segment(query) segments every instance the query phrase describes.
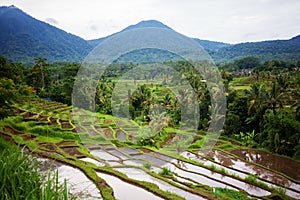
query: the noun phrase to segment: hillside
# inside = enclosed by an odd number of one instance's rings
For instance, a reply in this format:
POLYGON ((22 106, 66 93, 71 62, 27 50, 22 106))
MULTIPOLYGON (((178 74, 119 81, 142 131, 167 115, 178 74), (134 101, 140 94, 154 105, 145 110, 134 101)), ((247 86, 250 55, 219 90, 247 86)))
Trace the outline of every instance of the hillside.
POLYGON ((49 62, 58 61, 80 62, 87 54, 91 49, 90 45, 86 41, 79 37, 64 31, 41 21, 35 19, 14 6, 5 7, 0 7, 0 25, 1 29, 0 36, 0 54, 6 56, 11 61, 28 63, 32 62, 34 57, 43 57, 47 58, 49 62))

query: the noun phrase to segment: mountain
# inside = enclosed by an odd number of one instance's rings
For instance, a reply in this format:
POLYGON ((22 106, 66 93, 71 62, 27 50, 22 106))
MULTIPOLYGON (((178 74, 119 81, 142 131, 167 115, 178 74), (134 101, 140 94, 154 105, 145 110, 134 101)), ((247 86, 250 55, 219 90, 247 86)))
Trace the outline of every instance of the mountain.
MULTIPOLYGON (((297 36, 289 40, 279 40, 256 42, 250 42, 237 44, 233 45, 231 44, 213 41, 206 40, 202 40, 197 38, 192 38, 199 44, 211 55, 212 59, 216 62, 228 62, 241 57, 252 56, 256 56, 262 61, 270 60, 274 59, 283 60, 294 62, 300 59, 300 36, 297 36)), ((94 47, 101 43, 104 40, 118 33, 138 28, 153 27, 172 29, 160 22, 155 20, 151 20, 147 21, 142 21, 137 24, 129 26, 119 32, 113 34, 106 37, 88 41, 89 44, 94 47)), ((152 50, 146 49, 147 53, 139 51, 135 52, 136 53, 135 58, 142 57, 138 59, 134 59, 138 62, 151 60, 146 60, 149 58, 149 54, 155 56, 156 53, 152 50), (145 60, 145 56, 148 58, 145 60)), ((129 58, 125 59, 120 59, 124 62, 133 60, 129 58)), ((165 56, 169 58, 173 56, 167 55, 165 56)), ((158 60, 164 60, 163 58, 158 60)), ((161 56, 161 58, 165 55, 161 56)))
MULTIPOLYGON (((122 32, 139 28, 145 28, 150 27, 163 28, 173 30, 173 29, 166 25, 156 20, 145 20, 133 25, 131 25, 122 30, 121 31, 105 37, 103 38, 96 39, 92 40, 88 40, 88 43, 92 46, 94 47, 101 43, 104 40, 118 33, 122 33, 122 32)), ((200 44, 203 48, 209 52, 213 52, 218 50, 223 47, 228 46, 230 45, 225 43, 212 41, 197 39, 198 38, 193 38, 196 42, 200 44)))
MULTIPOLYGON (((134 62, 132 63, 151 62, 161 62, 171 60, 175 60, 179 59, 179 57, 169 52, 163 51, 156 49, 146 49, 142 50, 137 50, 127 54, 120 57, 116 62, 122 62, 127 63, 134 62)), ((145 20, 133 25, 131 25, 127 27, 119 32, 113 34, 106 37, 87 41, 94 47, 96 46, 106 39, 107 39, 119 33, 140 28, 150 28, 148 27, 163 28, 173 30, 173 29, 166 25, 156 20, 145 20)), ((198 39, 196 38, 191 38, 194 40, 203 47, 206 51, 210 52, 214 52, 225 46, 229 46, 229 44, 224 43, 205 40, 198 39)))
MULTIPOLYGON (((118 33, 139 28, 152 27, 166 28, 172 30, 169 26, 155 20, 142 21, 134 25, 129 26, 121 31, 105 37, 88 41, 41 21, 35 19, 14 6, 7 7, 3 6, 0 10, 0 55, 7 57, 9 61, 28 63, 32 63, 36 57, 43 57, 48 59, 48 62, 62 61, 75 62, 81 62, 86 55, 96 46, 104 40, 118 33)), ((256 42, 241 43, 235 45, 219 42, 204 40, 192 38, 209 53, 215 62, 228 62, 240 57, 251 56, 256 56, 262 61, 274 59, 283 60, 294 62, 300 59, 300 35, 288 40, 279 40, 256 42)), ((173 58, 175 55, 168 54, 152 49, 148 49, 144 51, 135 51, 135 55, 131 54, 122 57, 119 61, 122 62, 131 61, 130 56, 135 56, 137 62, 144 62, 151 61, 151 57, 155 57, 155 61, 162 61, 169 58, 173 58)))
POLYGON ((155 27, 158 28, 164 28, 172 30, 171 28, 158 21, 154 20, 148 20, 146 21, 142 21, 134 25, 131 25, 120 31, 105 37, 91 40, 88 40, 88 43, 92 46, 94 47, 101 43, 104 40, 110 37, 116 35, 114 34, 122 33, 122 32, 139 28, 155 27))
POLYGON ((13 5, 8 7, 4 6, 0 8, 0 55, 7 57, 9 61, 28 63, 32 63, 35 57, 42 57, 47 58, 49 62, 58 61, 80 62, 88 53, 93 48, 84 39, 64 31, 39 20, 35 19, 13 5))
MULTIPOLYGON (((206 40, 202 40, 197 38, 192 38, 199 44, 211 55, 212 59, 216 62, 228 62, 241 57, 252 56, 258 57, 261 61, 272 60, 272 59, 283 60, 294 62, 300 59, 300 35, 288 40, 279 40, 256 42, 251 42, 236 44, 234 45, 226 43, 206 40)), ((137 24, 129 26, 119 32, 113 34, 106 37, 88 41, 89 44, 94 47, 101 43, 104 40, 116 34, 121 32, 138 28, 153 27, 172 29, 160 22, 155 20, 150 20, 148 21, 142 21, 137 24)), ((153 50, 147 49, 147 54, 151 54, 154 55, 153 50)), ((138 51, 140 57, 145 56, 145 53, 138 51)), ((139 62, 145 59, 141 58, 143 59, 138 59, 138 63, 139 62)), ((170 55, 166 55, 166 57, 170 58, 170 55)), ((121 60, 125 62, 124 58, 121 60)), ((139 57, 136 54, 135 57, 139 57)), ((127 60, 131 60, 130 58, 127 60)))
POLYGON ((227 62, 235 59, 240 57, 253 56, 258 57, 261 61, 272 60, 272 59, 283 60, 294 62, 295 61, 300 60, 300 35, 292 38, 288 40, 277 40, 257 42, 250 42, 227 46, 221 48, 217 51, 211 53, 211 55, 215 61, 222 62, 227 62))

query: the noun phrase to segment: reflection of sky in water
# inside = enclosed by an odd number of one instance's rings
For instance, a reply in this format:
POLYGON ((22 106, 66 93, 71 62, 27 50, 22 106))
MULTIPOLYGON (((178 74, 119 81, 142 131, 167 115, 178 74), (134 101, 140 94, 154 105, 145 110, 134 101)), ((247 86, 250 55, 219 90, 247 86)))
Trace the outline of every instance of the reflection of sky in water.
POLYGON ((140 199, 147 200, 157 200, 161 199, 161 198, 143 189, 125 182, 113 176, 101 173, 98 172, 97 175, 101 178, 105 180, 113 189, 114 190, 114 194, 117 199, 124 200, 140 199))
POLYGON ((231 152, 235 154, 243 159, 248 160, 248 161, 257 163, 272 169, 283 173, 299 181, 300 181, 300 163, 289 158, 285 157, 278 156, 261 150, 245 149, 236 149, 231 152))
POLYGON ((77 194, 80 198, 85 199, 92 197, 96 198, 100 198, 101 196, 98 189, 96 188, 95 184, 86 177, 84 173, 79 170, 69 166, 63 165, 59 167, 58 168, 58 177, 60 182, 63 183, 64 179, 68 180, 67 181, 67 186, 71 193, 76 195, 77 194))
MULTIPOLYGON (((270 194, 269 192, 252 185, 224 175, 217 173, 205 168, 188 163, 151 151, 142 153, 134 149, 128 148, 119 148, 115 149, 104 150, 100 149, 91 151, 91 153, 103 159, 112 166, 128 165, 141 166, 147 161, 152 163, 152 168, 157 174, 161 169, 163 167, 167 167, 172 171, 180 176, 181 176, 180 181, 184 181, 189 178, 198 183, 201 183, 213 187, 225 187, 237 190, 238 189, 242 189, 248 192, 250 195, 263 196, 270 194), (180 168, 176 167, 174 164, 180 166, 180 168)), ((216 162, 209 161, 200 155, 198 155, 188 152, 182 152, 181 156, 200 162, 207 166, 215 165, 219 170, 223 168, 228 173, 238 175, 239 177, 244 178, 249 174, 256 175, 265 180, 268 180, 274 183, 283 185, 299 191, 299 185, 293 183, 284 177, 263 168, 241 160, 225 153, 220 151, 215 150, 210 153, 211 158, 216 162)), ((243 155, 247 155, 253 160, 260 160, 264 158, 260 154, 254 156, 248 152, 243 155)), ((298 199, 300 194, 294 191, 287 189, 286 191, 287 195, 291 196, 298 199)), ((276 185, 260 180, 270 186, 275 187, 276 185)))
MULTIPOLYGON (((185 163, 181 161, 180 162, 184 163, 184 164, 180 166, 184 166, 185 169, 191 172, 198 173, 209 176, 209 178, 215 179, 217 181, 221 181, 234 186, 238 188, 242 189, 246 191, 250 194, 258 196, 264 196, 270 194, 270 193, 255 186, 253 186, 243 182, 227 176, 222 175, 218 173, 212 172, 211 170, 194 165, 189 163, 185 163)), ((209 180, 208 182, 204 180, 201 180, 200 183, 203 183, 210 186, 211 181, 209 180), (206 182, 201 182, 204 181, 206 182)), ((223 185, 219 187, 228 187, 228 186, 221 184, 223 185)))
POLYGON ((156 184, 159 188, 165 191, 169 191, 190 200, 196 199, 194 200, 199 200, 204 199, 199 196, 195 195, 180 189, 169 184, 153 177, 149 175, 145 172, 141 170, 137 169, 129 168, 116 168, 115 170, 119 171, 125 174, 130 178, 137 179, 135 180, 145 181, 156 184))
MULTIPOLYGON (((300 191, 300 184, 297 184, 292 182, 283 176, 258 166, 241 160, 223 152, 222 152, 215 150, 212 156, 214 160, 218 163, 220 163, 223 165, 234 168, 234 169, 243 171, 243 172, 251 174, 256 175, 260 178, 270 181, 276 184, 283 185, 287 187, 291 188, 297 191, 300 191)), ((249 158, 248 160, 258 161, 259 159, 260 161, 264 159, 264 157, 262 154, 258 154, 248 153, 246 152, 248 151, 243 151, 244 155, 248 154, 249 158)), ((294 198, 299 199, 300 195, 300 193, 295 192, 287 189, 286 194, 293 197, 294 198)), ((263 182, 270 186, 278 187, 277 185, 271 184, 267 182, 263 182)), ((243 177, 239 175, 242 174, 235 171, 235 173, 241 177, 243 177)), ((272 154, 266 153, 266 156, 268 157, 272 154)), ((218 164, 214 163, 213 164, 217 166, 217 165, 218 164)))
POLYGON ((105 160, 109 160, 120 161, 120 159, 115 156, 114 156, 111 154, 106 152, 106 151, 99 149, 95 150, 90 151, 91 154, 105 160))

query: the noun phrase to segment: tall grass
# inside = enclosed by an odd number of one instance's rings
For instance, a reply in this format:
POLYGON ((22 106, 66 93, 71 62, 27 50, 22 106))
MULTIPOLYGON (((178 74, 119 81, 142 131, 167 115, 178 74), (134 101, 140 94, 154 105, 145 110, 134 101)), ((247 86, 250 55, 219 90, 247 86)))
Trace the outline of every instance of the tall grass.
POLYGON ((36 200, 66 200, 66 196, 67 190, 66 184, 64 185, 59 184, 58 179, 58 174, 56 173, 52 177, 49 172, 48 176, 43 176, 38 170, 38 163, 35 159, 23 154, 18 148, 0 139, 0 195, 0 199, 17 200, 21 199, 36 200))

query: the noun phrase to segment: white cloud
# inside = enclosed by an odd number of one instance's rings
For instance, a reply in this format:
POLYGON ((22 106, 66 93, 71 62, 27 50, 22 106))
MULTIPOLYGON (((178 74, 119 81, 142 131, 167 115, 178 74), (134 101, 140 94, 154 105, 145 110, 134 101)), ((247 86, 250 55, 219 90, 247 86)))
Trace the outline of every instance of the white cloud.
POLYGON ((137 23, 142 20, 153 19, 159 20, 177 31, 188 36, 200 38, 233 43, 245 41, 255 41, 280 38, 289 38, 300 33, 300 28, 299 24, 300 18, 299 12, 300 8, 300 0, 234 0, 214 0, 210 1, 202 0, 189 0, 185 1, 179 0, 130 0, 126 1, 120 0, 88 0, 84 1, 68 0, 63 1, 59 0, 46 1, 34 0, 27 1, 21 0, 3 0, 1 5, 9 5, 13 4, 39 20, 52 19, 59 21, 59 24, 48 21, 56 26, 86 39, 92 39, 105 36, 121 30, 129 25, 137 23))
POLYGON ((54 25, 58 25, 59 23, 56 19, 52 18, 46 18, 44 21, 50 24, 54 25))

